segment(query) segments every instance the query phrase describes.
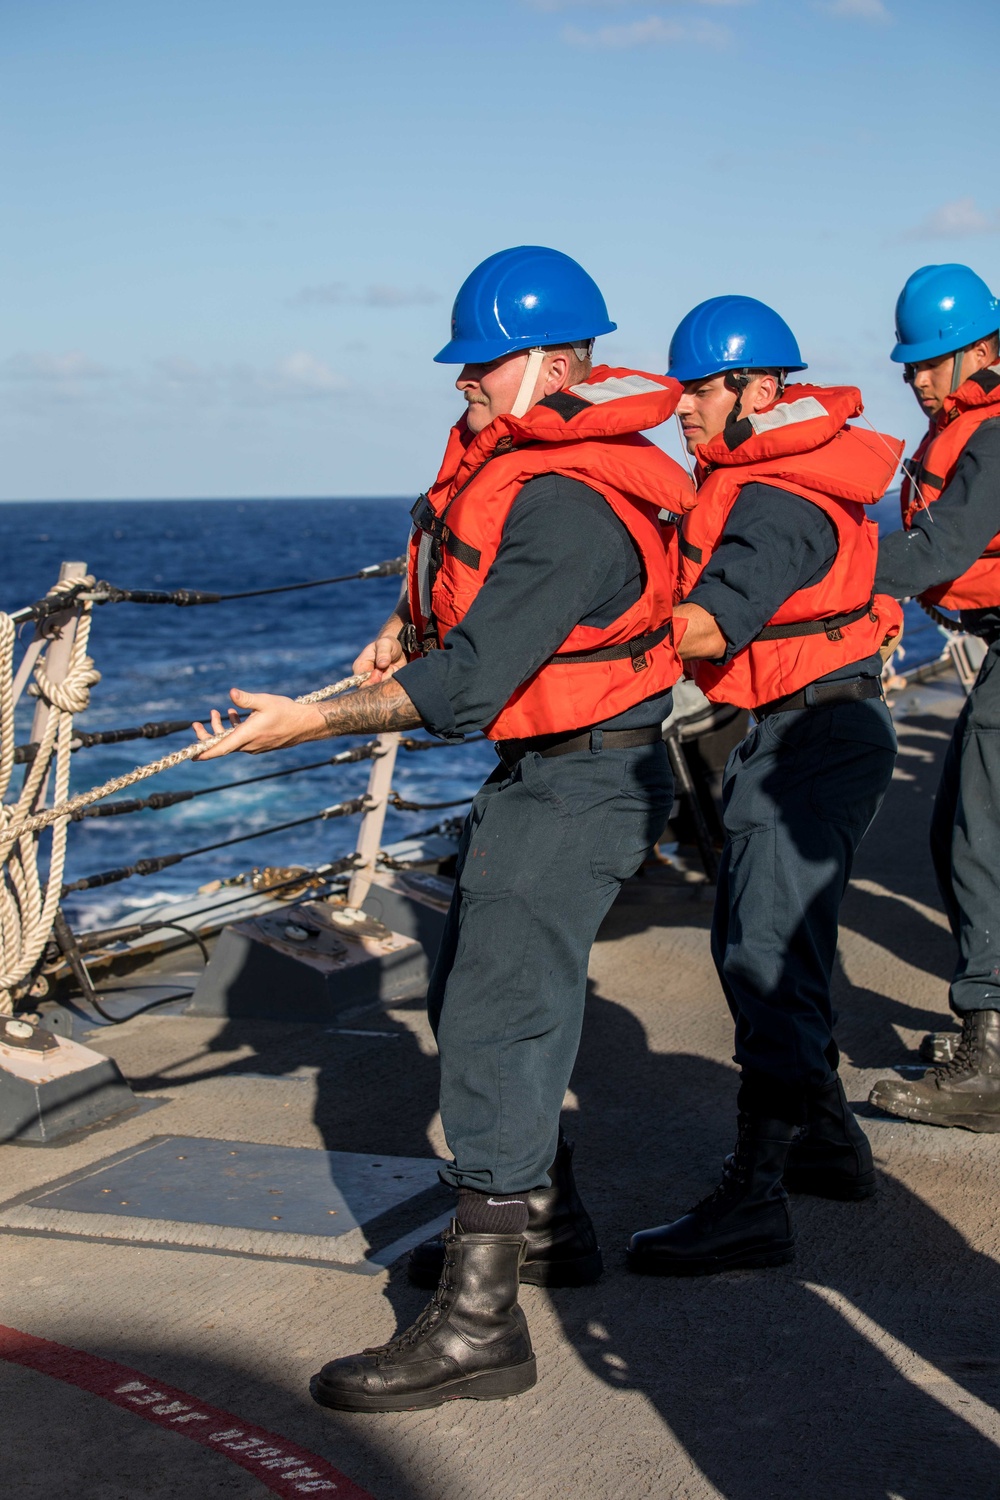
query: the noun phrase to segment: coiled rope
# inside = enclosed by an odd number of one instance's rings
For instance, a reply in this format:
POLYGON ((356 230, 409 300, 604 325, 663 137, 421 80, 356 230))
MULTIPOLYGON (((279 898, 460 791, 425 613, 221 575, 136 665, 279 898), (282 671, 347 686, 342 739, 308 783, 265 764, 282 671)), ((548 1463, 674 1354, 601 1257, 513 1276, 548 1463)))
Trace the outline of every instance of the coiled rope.
MULTIPOLYGON (((45 656, 36 664, 31 692, 49 707, 46 723, 17 802, 0 804, 0 1014, 12 1014, 14 989, 30 975, 50 936, 62 889, 68 823, 77 812, 111 795, 190 760, 229 737, 236 727, 232 725, 206 741, 199 741, 73 797, 68 797, 70 775, 73 715, 87 709, 91 688, 101 678, 87 652, 94 601, 79 597, 95 583, 91 577, 58 583, 46 596, 55 603, 46 613, 55 613, 71 604, 79 611, 69 661, 63 681, 56 683, 48 676, 45 656), (44 886, 38 869, 39 833, 51 826, 53 831, 44 886), (54 759, 53 807, 33 811, 54 759)), ((6 794, 15 762, 13 668, 16 628, 12 616, 0 611, 0 802, 6 794)), ((353 675, 296 699, 301 704, 314 704, 361 685, 369 674, 353 675)))
MULTIPOLYGON (((46 670, 47 654, 36 663, 30 691, 49 707, 46 723, 18 800, 1 808, 6 831, 0 884, 0 1015, 13 1013, 13 990, 30 974, 49 939, 60 896, 66 853, 67 819, 55 815, 31 814, 54 761, 54 801, 61 804, 69 789, 73 715, 87 708, 91 689, 101 678, 87 652, 91 623, 91 607, 80 603, 69 661, 63 681, 55 683, 46 670), (38 868, 39 840, 28 836, 33 820, 39 828, 54 825, 44 886, 38 868)), ((15 763, 13 665, 16 630, 11 616, 0 612, 0 801, 6 794, 15 763)), ((47 596, 64 605, 80 591, 80 579, 56 584, 47 596)))

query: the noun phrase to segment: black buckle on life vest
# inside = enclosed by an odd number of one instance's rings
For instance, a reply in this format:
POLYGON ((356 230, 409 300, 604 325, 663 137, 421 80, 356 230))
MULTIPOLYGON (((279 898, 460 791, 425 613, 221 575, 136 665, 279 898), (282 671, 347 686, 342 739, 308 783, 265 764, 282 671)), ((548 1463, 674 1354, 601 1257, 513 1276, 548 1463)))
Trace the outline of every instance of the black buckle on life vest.
POLYGON ((645 645, 646 637, 640 637, 628 643, 630 652, 633 671, 637 673, 648 668, 649 662, 646 652, 645 645))
POLYGON ((423 646, 420 640, 415 626, 411 621, 401 627, 397 637, 404 654, 408 660, 412 659, 423 654, 423 646))
POLYGON ((423 531, 433 532, 433 524, 437 518, 426 493, 422 493, 418 497, 411 509, 410 514, 412 520, 417 528, 423 531))
POLYGON ((757 634, 756 641, 784 639, 823 634, 832 642, 842 641, 844 628, 858 622, 867 615, 871 618, 874 614, 874 597, 865 604, 852 612, 822 620, 767 626, 757 634))

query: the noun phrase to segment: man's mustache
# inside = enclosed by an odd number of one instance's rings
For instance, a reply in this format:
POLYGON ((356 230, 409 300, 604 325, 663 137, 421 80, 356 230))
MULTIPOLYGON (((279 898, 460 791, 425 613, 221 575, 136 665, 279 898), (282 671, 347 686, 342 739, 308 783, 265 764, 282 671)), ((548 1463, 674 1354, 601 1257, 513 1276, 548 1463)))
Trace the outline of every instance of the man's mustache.
POLYGON ((468 404, 489 404, 487 398, 481 395, 471 393, 467 391, 463 393, 468 404))

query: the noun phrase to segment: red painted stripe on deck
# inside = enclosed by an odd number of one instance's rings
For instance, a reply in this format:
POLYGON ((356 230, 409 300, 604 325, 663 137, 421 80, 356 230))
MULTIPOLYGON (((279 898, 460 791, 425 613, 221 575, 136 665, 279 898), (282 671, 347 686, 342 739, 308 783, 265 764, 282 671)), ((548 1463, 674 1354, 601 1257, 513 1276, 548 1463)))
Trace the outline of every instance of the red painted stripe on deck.
POLYGON ((373 1500, 372 1496, 324 1460, 283 1438, 126 1366, 0 1325, 0 1359, 27 1367, 91 1393, 162 1428, 176 1432, 208 1449, 218 1452, 253 1475, 267 1489, 286 1500, 309 1494, 331 1494, 339 1500, 373 1500))

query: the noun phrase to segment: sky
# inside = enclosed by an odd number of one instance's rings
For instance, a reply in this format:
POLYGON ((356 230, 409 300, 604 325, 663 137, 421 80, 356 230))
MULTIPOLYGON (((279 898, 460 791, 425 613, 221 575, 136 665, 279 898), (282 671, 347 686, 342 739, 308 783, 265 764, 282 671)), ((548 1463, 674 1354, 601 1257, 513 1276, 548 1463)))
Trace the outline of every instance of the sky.
MULTIPOLYGON (((662 371, 675 324, 701 299, 732 291, 770 301, 793 327, 816 383, 859 383, 875 425, 915 442, 921 415, 889 359, 895 298, 909 272, 927 262, 963 260, 1000 285, 1000 186, 992 119, 1000 8, 989 0, 572 0, 179 0, 0 0, 0 500, 408 495, 428 486, 461 403, 452 386, 456 371, 431 361, 447 337, 451 302, 465 275, 491 252, 518 243, 550 244, 576 257, 598 281, 619 331, 597 343, 602 361, 662 371)), ((656 438, 676 453, 676 435, 662 428, 656 438)))

